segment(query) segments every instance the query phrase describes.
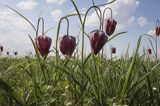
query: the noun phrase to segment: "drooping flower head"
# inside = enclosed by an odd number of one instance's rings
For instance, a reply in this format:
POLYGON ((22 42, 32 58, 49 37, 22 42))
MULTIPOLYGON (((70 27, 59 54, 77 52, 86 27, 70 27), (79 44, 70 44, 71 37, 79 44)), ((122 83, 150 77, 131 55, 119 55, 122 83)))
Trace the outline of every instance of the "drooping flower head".
POLYGON ((91 32, 90 33, 90 43, 92 51, 94 54, 98 54, 101 49, 102 49, 106 42, 107 42, 108 38, 105 33, 104 31, 99 30, 95 30, 91 32))
MULTIPOLYGON (((73 36, 69 35, 69 22, 68 18, 64 17, 66 18, 61 18, 60 22, 58 23, 61 23, 62 19, 65 19, 67 23, 67 34, 62 37, 59 38, 59 48, 62 54, 70 57, 73 53, 76 47, 76 38, 73 36)), ((58 39, 58 36, 57 37, 58 39)))
POLYGON ((49 52, 50 47, 52 42, 52 40, 49 36, 48 38, 44 33, 44 22, 43 18, 39 18, 37 26, 36 36, 35 40, 35 44, 42 57, 46 56, 49 52), (38 32, 40 20, 42 20, 42 35, 38 35, 38 32))
POLYGON ((117 23, 114 19, 110 18, 106 19, 105 20, 105 25, 104 29, 106 34, 109 36, 113 34, 115 30, 117 23))
POLYGON ((112 9, 108 7, 104 10, 103 14, 104 28, 105 29, 103 29, 105 33, 109 36, 113 34, 115 30, 117 23, 117 21, 112 18, 112 9), (106 18, 104 21, 104 16, 105 12, 108 8, 111 12, 111 17, 110 18, 106 18))
POLYGON ((35 38, 35 42, 36 46, 38 49, 42 57, 46 56, 49 52, 50 47, 52 42, 52 39, 44 35, 40 35, 42 36, 38 36, 35 38))
POLYGON ((75 37, 68 35, 64 35, 63 37, 59 38, 59 45, 60 51, 61 51, 63 55, 71 56, 74 51, 74 50, 76 46, 76 41, 75 37))

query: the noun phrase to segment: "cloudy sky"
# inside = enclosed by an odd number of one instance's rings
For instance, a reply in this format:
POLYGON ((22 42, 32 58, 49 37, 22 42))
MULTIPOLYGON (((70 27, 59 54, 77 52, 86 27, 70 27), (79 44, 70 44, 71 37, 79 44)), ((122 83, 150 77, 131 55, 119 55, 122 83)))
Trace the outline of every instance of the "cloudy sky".
MULTIPOLYGON (((61 17, 65 15, 70 14, 76 12, 70 0, 0 0, 0 44, 4 45, 5 52, 10 51, 10 52, 17 51, 21 55, 26 55, 29 51, 33 51, 33 46, 32 48, 31 42, 28 36, 29 33, 34 39, 35 33, 31 26, 22 18, 14 12, 4 6, 6 4, 13 8, 25 16, 35 25, 36 25, 38 17, 43 17, 45 21, 45 28, 46 30, 52 27, 54 28, 46 34, 53 39, 52 48, 55 46, 55 40, 58 22, 61 17)), ((118 37, 105 45, 105 51, 108 52, 111 46, 115 46, 119 55, 125 52, 129 44, 130 46, 130 51, 132 51, 136 45, 137 40, 140 35, 144 33, 148 33, 154 36, 154 31, 155 23, 158 18, 160 19, 160 15, 159 12, 160 8, 159 3, 160 5, 160 0, 117 0, 114 3, 100 8, 102 10, 107 7, 111 7, 113 11, 113 17, 118 23, 116 30, 114 34, 124 31, 128 31, 128 33, 118 37)), ((87 18, 86 25, 86 32, 88 33, 93 30, 99 28, 99 21, 93 9, 89 14, 87 18)), ((69 18, 70 22, 70 27, 69 31, 70 35, 77 37, 80 30, 79 27, 79 21, 77 17, 72 17, 74 18, 69 18)), ((75 0, 76 3, 80 11, 83 13, 92 5, 92 0, 75 0)), ((66 24, 64 21, 60 32, 60 36, 66 35, 66 24)), ((142 39, 142 46, 145 46, 146 48, 150 48, 150 44, 147 38, 142 39)), ((96 4, 103 4, 110 1, 102 0, 94 0, 96 4)), ((90 51, 89 40, 86 38, 86 52, 90 51)), ((107 11, 104 17, 110 17, 109 11, 107 11)), ((38 33, 41 34, 41 32, 38 33)))

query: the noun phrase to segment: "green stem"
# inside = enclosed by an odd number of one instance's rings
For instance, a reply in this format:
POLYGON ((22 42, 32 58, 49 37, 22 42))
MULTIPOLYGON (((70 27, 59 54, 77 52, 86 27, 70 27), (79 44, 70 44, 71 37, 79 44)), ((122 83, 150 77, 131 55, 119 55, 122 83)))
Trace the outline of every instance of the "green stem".
POLYGON ((58 25, 57 33, 56 40, 56 66, 58 63, 58 42, 60 29, 62 20, 65 19, 67 20, 67 25, 68 23, 67 30, 67 35, 69 32, 69 22, 67 17, 62 17, 59 22, 58 25))
POLYGON ((157 35, 155 39, 155 43, 156 49, 155 47, 156 51, 156 62, 158 58, 158 52, 157 48, 158 50, 157 39, 157 35))
POLYGON ((137 43, 137 47, 132 60, 130 64, 129 68, 127 72, 126 77, 124 81, 124 83, 122 87, 121 96, 119 103, 120 103, 124 100, 126 95, 126 91, 128 86, 131 75, 132 74, 134 70, 133 71, 135 64, 136 60, 136 56, 137 56, 141 41, 143 35, 141 35, 137 43))
POLYGON ((107 9, 109 9, 111 13, 111 17, 109 18, 112 18, 112 9, 110 7, 106 7, 108 8, 105 8, 103 12, 102 23, 102 31, 103 29, 104 17, 106 16, 104 16, 107 9))
MULTIPOLYGON (((84 31, 86 19, 89 12, 92 8, 97 8, 98 9, 100 13, 100 17, 101 17, 102 17, 102 14, 100 8, 97 6, 91 6, 87 11, 85 14, 84 19, 82 26, 82 43, 81 54, 82 68, 83 71, 83 62, 84 48, 84 37, 85 31, 84 31)), ((101 20, 102 22, 101 18, 100 19, 100 28, 98 29, 101 29, 101 20)))
POLYGON ((5 6, 15 12, 28 22, 32 27, 36 33, 36 28, 35 27, 32 23, 31 21, 30 21, 24 16, 20 13, 14 9, 7 5, 5 5, 5 6))
POLYGON ((41 16, 38 20, 36 33, 36 38, 38 36, 39 24, 42 19, 42 35, 44 35, 44 20, 41 16))
POLYGON ((83 21, 82 23, 82 19, 79 11, 78 8, 73 0, 71 0, 71 1, 75 8, 79 18, 81 25, 82 25, 83 21))
POLYGON ((76 16, 78 14, 70 14, 68 15, 67 15, 61 18, 58 24, 58 26, 56 38, 56 48, 55 46, 56 52, 56 66, 58 63, 58 41, 60 29, 61 25, 61 21, 64 19, 66 19, 68 23, 67 33, 68 35, 69 29, 69 23, 67 17, 76 16))

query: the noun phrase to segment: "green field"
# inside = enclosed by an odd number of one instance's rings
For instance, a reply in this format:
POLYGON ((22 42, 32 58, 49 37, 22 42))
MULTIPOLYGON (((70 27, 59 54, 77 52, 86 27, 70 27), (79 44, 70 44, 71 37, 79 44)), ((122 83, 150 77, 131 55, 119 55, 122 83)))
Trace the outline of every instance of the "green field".
POLYGON ((159 82, 160 62, 158 61, 152 61, 144 55, 142 57, 137 54, 131 57, 122 57, 119 59, 114 60, 107 58, 102 58, 101 55, 97 56, 91 55, 84 59, 83 66, 81 63, 80 59, 76 58, 64 59, 62 60, 58 59, 57 65, 55 62, 55 58, 50 58, 48 57, 45 61, 31 58, 29 56, 24 58, 10 58, 8 57, 0 59, 0 97, 0 106, 15 105, 27 105, 31 106, 35 105, 40 106, 61 106, 70 105, 77 106, 81 105, 86 106, 104 106, 116 104, 124 104, 131 106, 142 106, 160 105, 160 80, 159 82))

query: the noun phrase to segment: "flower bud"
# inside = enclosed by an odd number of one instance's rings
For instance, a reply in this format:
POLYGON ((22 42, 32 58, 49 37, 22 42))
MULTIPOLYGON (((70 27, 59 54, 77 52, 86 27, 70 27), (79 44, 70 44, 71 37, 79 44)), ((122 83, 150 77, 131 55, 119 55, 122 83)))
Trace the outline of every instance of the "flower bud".
POLYGON ((104 28, 105 33, 109 36, 113 34, 115 30, 117 23, 114 19, 110 18, 109 19, 105 19, 104 28))
POLYGON ((38 36, 35 38, 35 42, 36 46, 38 49, 42 57, 43 57, 49 53, 49 51, 52 41, 52 39, 44 35, 40 35, 42 36, 38 36))
POLYGON ((111 49, 112 54, 115 54, 116 53, 116 49, 117 48, 113 47, 111 49))
POLYGON ((108 39, 108 38, 105 33, 104 31, 99 30, 95 30, 91 32, 90 33, 90 43, 92 51, 96 56, 97 52, 98 54, 99 52, 103 47, 107 41, 108 39))
POLYGON ((71 56, 76 46, 76 41, 75 37, 67 35, 65 35, 59 39, 59 46, 60 50, 63 55, 71 56))

